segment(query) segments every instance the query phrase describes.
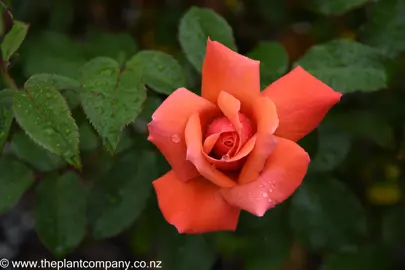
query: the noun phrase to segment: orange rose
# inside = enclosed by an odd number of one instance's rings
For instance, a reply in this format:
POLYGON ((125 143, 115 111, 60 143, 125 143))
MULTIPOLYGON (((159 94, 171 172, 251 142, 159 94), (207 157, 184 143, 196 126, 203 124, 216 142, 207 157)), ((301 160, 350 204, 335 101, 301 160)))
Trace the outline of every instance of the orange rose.
POLYGON ((310 159, 307 153, 295 142, 316 128, 330 108, 340 100, 341 94, 336 92, 300 67, 296 68, 260 92, 259 62, 238 54, 219 43, 208 39, 206 54, 202 71, 202 98, 184 88, 177 89, 162 103, 152 116, 153 120, 148 124, 149 134, 148 140, 156 145, 171 165, 172 170, 153 182, 160 208, 166 220, 177 228, 180 233, 200 233, 224 230, 235 230, 238 222, 239 214, 242 209, 258 216, 263 216, 267 210, 282 202, 294 192, 301 183, 307 171, 310 159))

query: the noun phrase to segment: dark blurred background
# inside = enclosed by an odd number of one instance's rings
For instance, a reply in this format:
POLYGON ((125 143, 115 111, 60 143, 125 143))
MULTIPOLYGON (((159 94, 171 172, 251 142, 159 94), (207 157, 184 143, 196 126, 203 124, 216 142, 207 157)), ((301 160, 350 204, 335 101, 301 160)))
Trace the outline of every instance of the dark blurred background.
MULTIPOLYGON (((110 237, 93 237, 90 232, 78 247, 65 257, 71 260, 162 260, 163 269, 270 270, 405 270, 405 207, 403 203, 404 177, 403 172, 405 148, 405 89, 404 85, 405 63, 403 55, 405 35, 405 2, 398 0, 363 1, 351 0, 162 0, 34 0, 5 0, 15 19, 31 24, 28 37, 11 63, 10 73, 20 87, 32 75, 40 73, 54 73, 75 78, 80 67, 91 58, 102 55, 123 61, 138 51, 146 49, 164 51, 178 59, 187 75, 189 88, 198 93, 200 85, 200 76, 183 54, 178 40, 178 26, 181 18, 191 6, 207 7, 225 18, 232 27, 239 53, 266 58, 266 52, 252 54, 261 42, 277 42, 284 47, 290 68, 315 46, 337 39, 373 46, 386 57, 389 64, 386 73, 387 83, 376 88, 363 86, 355 80, 371 81, 371 77, 356 78, 355 64, 347 60, 335 65, 346 74, 334 77, 325 82, 344 94, 341 102, 331 112, 320 127, 299 143, 311 154, 313 165, 303 185, 293 197, 260 218, 243 213, 236 233, 220 232, 194 236, 179 236, 175 229, 165 222, 157 206, 154 192, 150 192, 148 203, 138 218, 122 231, 110 237)), ((0 214, 0 257, 26 260, 55 259, 35 233, 32 207, 36 190, 32 186, 12 209, 0 214)), ((13 125, 13 133, 2 154, 15 156, 35 170, 35 177, 39 182, 45 174, 53 171, 55 160, 23 135, 17 126, 13 125)), ((72 112, 80 125, 84 165, 83 178, 89 181, 115 161, 110 156, 97 150, 97 155, 87 150, 102 149, 94 133, 79 109, 72 112)), ((164 95, 150 92, 144 111, 134 124, 126 129, 120 143, 124 152, 134 144, 151 147, 144 139, 145 125, 154 109, 163 101, 164 95)), ((277 73, 261 78, 264 86, 282 75, 277 73)), ((169 169, 162 159, 158 168, 153 168, 159 176, 169 169)), ((343 48, 335 57, 336 61, 346 52, 343 48)), ((332 60, 319 56, 319 62, 324 63, 332 60)), ((320 64, 316 72, 321 72, 324 67, 320 64)))

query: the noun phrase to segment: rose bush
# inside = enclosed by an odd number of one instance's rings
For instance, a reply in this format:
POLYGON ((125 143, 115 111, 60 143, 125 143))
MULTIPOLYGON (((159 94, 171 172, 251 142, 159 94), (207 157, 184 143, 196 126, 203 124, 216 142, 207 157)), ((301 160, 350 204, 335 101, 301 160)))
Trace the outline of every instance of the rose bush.
POLYGON ((160 208, 166 220, 177 228, 180 233, 201 233, 222 230, 236 230, 240 211, 245 210, 257 216, 263 216, 267 210, 282 202, 292 194, 301 183, 307 171, 310 159, 307 153, 296 142, 317 127, 330 108, 340 100, 341 94, 333 90, 300 67, 296 68, 260 92, 259 62, 238 54, 218 42, 208 40, 202 72, 202 93, 201 97, 183 88, 178 89, 165 100, 152 116, 152 121, 148 124, 149 134, 148 140, 157 146, 172 167, 171 171, 153 182, 160 208))

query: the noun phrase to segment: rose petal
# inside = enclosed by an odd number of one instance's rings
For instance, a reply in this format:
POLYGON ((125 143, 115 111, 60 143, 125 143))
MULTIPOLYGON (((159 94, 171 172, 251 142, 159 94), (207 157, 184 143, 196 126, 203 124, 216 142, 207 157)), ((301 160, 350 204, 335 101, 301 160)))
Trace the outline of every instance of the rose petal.
POLYGON ((248 141, 236 155, 227 159, 215 159, 211 157, 204 150, 204 156, 209 162, 211 164, 215 165, 216 168, 229 171, 230 170, 235 170, 240 169, 243 164, 244 158, 251 153, 255 145, 256 139, 256 135, 253 135, 248 141))
POLYGON ((224 174, 219 171, 211 164, 205 158, 203 154, 201 124, 199 116, 196 112, 189 119, 186 126, 185 133, 185 139, 187 147, 187 153, 186 158, 194 164, 197 169, 201 174, 203 176, 218 186, 223 187, 230 187, 236 184, 233 180, 224 174))
POLYGON ((159 207, 162 211, 163 215, 168 222, 176 227, 179 233, 200 233, 229 230, 234 231, 236 228, 239 216, 240 210, 229 205, 221 196, 217 187, 207 180, 200 176, 188 182, 183 182, 177 179, 174 172, 171 171, 153 182, 154 189, 157 195, 159 207))
POLYGON ((252 106, 251 102, 260 94, 260 88, 259 61, 255 61, 239 54, 226 47, 220 43, 208 39, 205 58, 202 69, 202 96, 215 104, 221 91, 225 91, 233 96, 241 102, 242 106, 242 112, 249 114, 252 106))
POLYGON ((339 101, 342 95, 334 90, 307 72, 302 67, 298 67, 293 70, 266 88, 262 93, 263 96, 267 96, 275 103, 280 121, 279 126, 275 133, 278 136, 297 141, 317 127, 329 109, 339 101))
POLYGON ((253 112, 256 120, 257 130, 257 137, 255 147, 247 159, 245 164, 242 169, 238 178, 238 184, 244 184, 256 180, 262 170, 267 158, 272 152, 276 144, 273 134, 278 125, 278 118, 275 105, 268 97, 260 97, 255 100, 253 112))
POLYGON ((263 216, 267 210, 280 203, 292 195, 301 183, 307 171, 310 160, 308 154, 299 145, 292 141, 277 137, 278 143, 274 151, 267 160, 263 170, 257 180, 243 185, 239 185, 232 188, 221 189, 221 193, 230 204, 247 211, 258 216, 263 216))
POLYGON ((186 146, 184 138, 184 132, 188 119, 193 113, 197 112, 208 117, 218 112, 217 107, 213 104, 189 91, 184 88, 180 88, 171 94, 159 107, 152 116, 152 120, 148 125, 149 135, 148 140, 155 144, 165 157, 179 178, 184 181, 191 179, 199 175, 199 173, 191 162, 186 160, 186 146))

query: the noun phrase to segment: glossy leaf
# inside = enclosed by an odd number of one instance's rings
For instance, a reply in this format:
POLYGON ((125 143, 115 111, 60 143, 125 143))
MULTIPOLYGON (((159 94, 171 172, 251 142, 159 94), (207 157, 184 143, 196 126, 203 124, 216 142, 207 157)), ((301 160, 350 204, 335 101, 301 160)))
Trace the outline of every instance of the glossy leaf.
POLYGON ((55 256, 60 257, 64 256, 78 246, 85 235, 86 221, 86 191, 80 182, 78 176, 73 173, 67 173, 58 177, 50 177, 42 180, 36 192, 35 211, 35 227, 38 235, 43 243, 55 256))
POLYGON ((4 144, 7 139, 12 121, 14 117, 13 115, 12 108, 12 100, 13 90, 7 89, 0 91, 0 152, 1 154, 2 150, 4 144))
POLYGON ((311 47, 307 52, 295 65, 300 65, 313 75, 336 90, 342 93, 348 93, 356 91, 370 92, 382 89, 387 87, 388 82, 387 67, 388 63, 386 58, 376 49, 353 41, 343 40, 334 40, 327 43, 311 47))
POLYGON ((198 71, 202 71, 202 65, 205 54, 206 47, 208 36, 211 40, 220 42, 233 50, 237 49, 233 35, 233 31, 224 18, 209 9, 196 7, 191 7, 185 14, 180 21, 179 30, 179 38, 182 49, 188 59, 198 71))
POLYGON ((42 172, 49 172, 60 168, 67 164, 63 161, 59 156, 52 153, 43 148, 36 143, 23 132, 20 132, 13 135, 11 145, 13 151, 19 159, 25 161, 34 168, 42 172))
POLYGON ((87 117, 99 134, 103 142, 103 144, 110 153, 114 153, 118 144, 120 135, 124 126, 134 121, 142 109, 142 105, 146 98, 146 93, 145 88, 142 83, 141 74, 135 67, 128 63, 122 71, 119 65, 115 60, 104 57, 99 57, 88 62, 83 68, 81 72, 81 81, 83 89, 81 93, 81 100, 84 111, 87 117))
POLYGON ((350 135, 345 131, 338 129, 332 125, 328 123, 323 123, 318 129, 318 148, 317 153, 313 160, 311 161, 310 166, 311 170, 319 172, 324 172, 333 170, 343 162, 349 152, 351 146, 350 135))
POLYGON ((18 91, 14 96, 13 108, 16 119, 19 124, 34 141, 46 149, 53 153, 61 156, 70 164, 78 168, 82 167, 78 150, 79 140, 78 128, 75 121, 72 117, 66 102, 56 88, 45 84, 27 83, 24 91, 18 91))
POLYGON ((145 51, 140 52, 130 59, 127 64, 142 70, 142 75, 144 82, 154 90, 159 93, 170 95, 172 92, 181 87, 187 87, 185 74, 181 66, 175 58, 165 53, 157 51, 145 51))
POLYGON ((361 37, 363 41, 370 45, 380 49, 385 53, 391 56, 396 56, 400 53, 405 51, 405 18, 403 15, 405 12, 405 0, 385 0, 383 1, 376 1, 370 13, 368 22, 364 25, 361 33, 361 37))
POLYGON ((131 152, 119 160, 105 176, 96 181, 91 191, 89 209, 89 215, 93 236, 99 239, 115 236, 123 230, 128 228, 140 214, 146 205, 147 200, 151 192, 152 185, 151 184, 158 176, 155 169, 157 165, 155 153, 147 151, 141 151, 137 152, 131 152))
POLYGON ((367 234, 366 216, 361 204, 349 188, 342 183, 334 179, 317 175, 312 178, 307 177, 292 198, 290 213, 290 225, 295 235, 300 242, 313 250, 320 251, 342 251, 353 250, 364 238, 367 234))
POLYGON ((46 74, 36 74, 32 76, 26 81, 25 85, 26 87, 28 86, 42 84, 46 84, 54 87, 60 90, 73 90, 80 91, 81 85, 79 82, 71 78, 64 76, 56 74, 48 74, 44 73, 46 74))
POLYGON ((348 12, 365 4, 369 1, 367 0, 336 0, 332 1, 326 0, 310 0, 307 5, 309 9, 313 10, 321 14, 326 15, 340 15, 346 12, 348 12))
POLYGON ((29 189, 34 182, 34 173, 22 163, 16 160, 14 160, 8 157, 0 157, 0 213, 7 210, 17 203, 17 202, 27 189, 29 189))
POLYGON ((2 56, 4 61, 9 61, 13 54, 17 51, 24 40, 27 34, 28 29, 28 25, 22 22, 15 20, 14 19, 13 25, 11 29, 6 35, 3 40, 1 44, 1 48, 2 56))
POLYGON ((247 55, 249 58, 260 61, 260 70, 261 88, 263 89, 271 83, 283 75, 287 72, 289 62, 288 58, 288 54, 283 45, 277 42, 262 42, 250 52, 247 55))

